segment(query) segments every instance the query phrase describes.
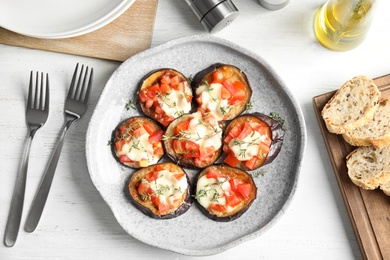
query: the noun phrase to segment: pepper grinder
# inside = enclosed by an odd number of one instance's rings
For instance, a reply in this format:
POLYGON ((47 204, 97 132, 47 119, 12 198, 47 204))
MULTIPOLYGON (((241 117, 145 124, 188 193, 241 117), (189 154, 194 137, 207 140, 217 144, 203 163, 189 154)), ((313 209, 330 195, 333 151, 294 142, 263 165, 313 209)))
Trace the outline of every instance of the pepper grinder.
POLYGON ((265 8, 271 10, 278 10, 286 6, 289 2, 289 0, 258 0, 259 4, 265 8))
POLYGON ((185 0, 197 17, 200 22, 209 33, 213 33, 217 32, 221 30, 230 24, 238 15, 239 11, 236 7, 231 0, 185 0))

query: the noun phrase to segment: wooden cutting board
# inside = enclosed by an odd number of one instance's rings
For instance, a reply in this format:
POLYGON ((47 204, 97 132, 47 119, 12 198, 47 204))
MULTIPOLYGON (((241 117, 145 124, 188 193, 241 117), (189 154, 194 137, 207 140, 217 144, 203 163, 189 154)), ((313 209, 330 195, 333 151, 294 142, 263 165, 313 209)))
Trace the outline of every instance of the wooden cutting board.
POLYGON ((119 61, 123 61, 133 55, 150 47, 158 0, 136 0, 124 13, 112 22, 105 26, 95 31, 76 37, 60 39, 43 39, 30 37, 22 35, 0 28, 0 43, 10 45, 50 51, 105 59, 119 61))
MULTIPOLYGON (((345 204, 364 258, 367 259, 390 259, 390 197, 385 195, 381 190, 368 191, 360 188, 353 184, 348 176, 345 158, 354 148, 345 142, 341 135, 332 134, 327 129, 321 115, 321 110, 327 102, 333 95, 334 91, 313 98, 313 104, 316 115, 332 164, 345 204)), ((382 93, 382 97, 390 97, 390 74, 374 79, 382 93)))

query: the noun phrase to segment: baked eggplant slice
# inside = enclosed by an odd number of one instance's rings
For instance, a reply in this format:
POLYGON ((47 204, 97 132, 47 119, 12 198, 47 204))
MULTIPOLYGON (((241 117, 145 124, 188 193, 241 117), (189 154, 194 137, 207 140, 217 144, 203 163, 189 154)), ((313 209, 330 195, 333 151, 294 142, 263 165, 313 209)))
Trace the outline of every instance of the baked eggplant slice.
POLYGON ((141 108, 144 114, 157 121, 166 127, 175 119, 186 113, 190 112, 192 108, 192 103, 191 103, 193 95, 190 83, 186 77, 181 73, 173 69, 167 68, 157 70, 150 73, 143 78, 140 83, 138 96, 139 98, 141 108))
POLYGON ((223 222, 231 221, 237 219, 245 212, 246 212, 257 196, 257 188, 251 176, 246 172, 240 169, 231 167, 226 165, 213 165, 204 169, 197 177, 195 199, 201 211, 208 217, 213 220, 223 222))
POLYGON ((128 184, 128 194, 130 195, 130 199, 137 208, 146 215, 158 219, 165 219, 178 217, 187 211, 190 207, 192 202, 189 177, 183 169, 174 163, 168 162, 154 165, 139 170, 132 175, 128 184))
POLYGON ((263 165, 270 163, 276 158, 280 151, 283 143, 284 131, 281 124, 277 121, 261 113, 253 113, 239 116, 230 122, 226 127, 223 139, 223 150, 226 155, 224 162, 233 167, 237 167, 246 170, 253 170, 258 168, 263 165))
POLYGON ((164 154, 164 152, 161 139, 164 133, 159 124, 148 118, 143 116, 135 116, 137 117, 132 117, 120 123, 113 133, 112 148, 114 156, 119 162, 126 166, 133 168, 140 168, 155 164, 159 161, 164 154))
POLYGON ((222 131, 223 133, 222 123, 218 122, 212 115, 202 115, 199 111, 191 114, 186 114, 175 120, 169 125, 163 137, 163 142, 166 154, 175 162, 182 166, 192 168, 203 168, 212 164, 217 160, 221 153, 222 143, 222 131))
POLYGON ((251 98, 252 92, 248 79, 245 73, 235 66, 221 63, 216 63, 196 74, 192 82, 192 86, 195 90, 197 105, 197 110, 203 113, 212 113, 217 120, 230 120, 242 113, 245 109, 251 98))

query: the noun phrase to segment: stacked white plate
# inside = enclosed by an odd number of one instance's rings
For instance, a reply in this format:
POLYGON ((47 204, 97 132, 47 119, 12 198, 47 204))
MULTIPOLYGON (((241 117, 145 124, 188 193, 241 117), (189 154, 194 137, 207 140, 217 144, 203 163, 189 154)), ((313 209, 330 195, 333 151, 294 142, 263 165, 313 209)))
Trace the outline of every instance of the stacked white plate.
POLYGON ((128 9, 136 0, 40 0, 20 0, 14 1, 4 0, 0 0, 0 26, 14 32, 32 37, 53 39, 58 38, 65 38, 77 36, 96 30, 111 22, 128 9))

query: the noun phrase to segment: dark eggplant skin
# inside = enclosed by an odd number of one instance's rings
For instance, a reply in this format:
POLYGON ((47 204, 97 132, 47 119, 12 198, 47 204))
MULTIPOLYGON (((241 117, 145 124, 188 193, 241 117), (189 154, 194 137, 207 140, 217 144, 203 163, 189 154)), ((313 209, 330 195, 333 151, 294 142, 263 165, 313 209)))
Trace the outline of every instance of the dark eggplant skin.
POLYGON ((233 120, 226 126, 223 138, 223 141, 227 135, 234 125, 239 122, 254 121, 258 121, 258 120, 262 121, 267 124, 270 128, 272 135, 272 140, 269 151, 266 158, 265 158, 264 162, 258 162, 254 168, 255 169, 248 169, 245 165, 245 163, 241 163, 236 166, 237 167, 244 170, 253 170, 257 169, 262 166, 269 164, 275 160, 281 150, 283 144, 284 136, 285 132, 282 125, 277 121, 266 115, 258 112, 248 114, 244 114, 239 116, 233 120))
MULTIPOLYGON (((178 75, 180 79, 184 82, 186 82, 185 86, 187 91, 190 96, 191 94, 191 100, 193 96, 193 92, 191 87, 191 83, 186 76, 177 70, 170 68, 163 68, 157 69, 152 71, 144 76, 140 81, 138 87, 138 93, 139 93, 155 84, 156 83, 160 83, 161 79, 164 75, 178 75)), ((155 106, 150 107, 146 107, 146 103, 142 102, 139 97, 139 102, 142 112, 147 116, 160 123, 165 129, 168 125, 174 118, 173 117, 171 121, 167 122, 165 120, 158 118, 157 114, 155 111, 155 106)), ((194 107, 191 101, 191 110, 189 111, 184 111, 184 113, 188 113, 193 110, 194 107)), ((182 113, 176 113, 175 118, 179 117, 182 113)))
POLYGON ((142 178, 148 173, 156 168, 157 164, 139 170, 131 175, 125 186, 124 191, 125 195, 135 207, 139 210, 144 214, 154 219, 170 219, 178 217, 188 211, 194 201, 191 195, 192 191, 192 186, 188 175, 182 168, 175 164, 170 162, 160 163, 159 165, 169 168, 169 167, 174 168, 178 171, 185 173, 185 177, 187 180, 188 187, 185 193, 185 198, 180 206, 174 211, 168 214, 162 215, 158 214, 157 210, 154 206, 150 200, 146 202, 142 200, 140 195, 138 193, 137 189, 140 183, 142 178))
MULTIPOLYGON (((220 149, 216 150, 210 162, 199 165, 195 165, 193 158, 187 158, 179 154, 177 154, 173 148, 173 138, 169 137, 175 136, 174 131, 176 126, 183 121, 188 120, 191 116, 191 114, 186 114, 174 120, 168 127, 165 132, 163 139, 163 145, 166 155, 173 161, 179 165, 191 169, 201 169, 213 164, 220 156, 222 152, 222 144, 220 149)), ((223 130, 224 126, 223 122, 218 122, 219 127, 223 130)))
MULTIPOLYGON (((147 117, 143 116, 135 116, 126 119, 120 122, 117 127, 113 130, 112 134, 111 143, 111 150, 114 157, 119 163, 127 167, 136 169, 141 168, 138 163, 134 162, 135 163, 127 162, 121 162, 117 154, 115 146, 115 142, 119 140, 121 136, 119 131, 120 127, 126 124, 134 123, 135 121, 146 122, 152 124, 156 132, 163 129, 162 128, 158 123, 151 119, 147 117)), ((158 160, 160 160, 164 155, 163 153, 159 158, 158 160)), ((162 146, 162 140, 161 142, 160 140, 161 144, 162 146)))
POLYGON ((208 167, 199 172, 196 177, 193 185, 194 185, 193 189, 195 193, 195 203, 203 214, 212 220, 219 222, 229 222, 237 219, 243 215, 250 207, 254 201, 257 197, 257 187, 253 180, 252 176, 245 171, 237 168, 231 167, 225 164, 216 164, 208 167), (211 168, 215 169, 220 171, 228 176, 233 176, 250 184, 252 188, 252 193, 251 191, 250 196, 246 202, 239 209, 232 212, 228 214, 223 215, 223 214, 218 215, 211 212, 200 204, 196 198, 197 184, 198 179, 207 173, 211 168))
MULTIPOLYGON (((230 111, 228 116, 223 120, 231 120, 233 119, 245 111, 247 105, 250 101, 252 95, 252 91, 250 83, 246 74, 242 70, 237 67, 233 65, 221 63, 215 63, 201 71, 196 74, 191 82, 191 87, 193 88, 194 96, 196 96, 196 89, 205 81, 209 83, 212 81, 212 75, 216 70, 222 71, 225 75, 229 75, 229 78, 237 80, 245 84, 245 99, 241 102, 237 104, 231 105, 232 109, 230 111)), ((199 109, 199 104, 195 101, 197 109, 199 109)))

